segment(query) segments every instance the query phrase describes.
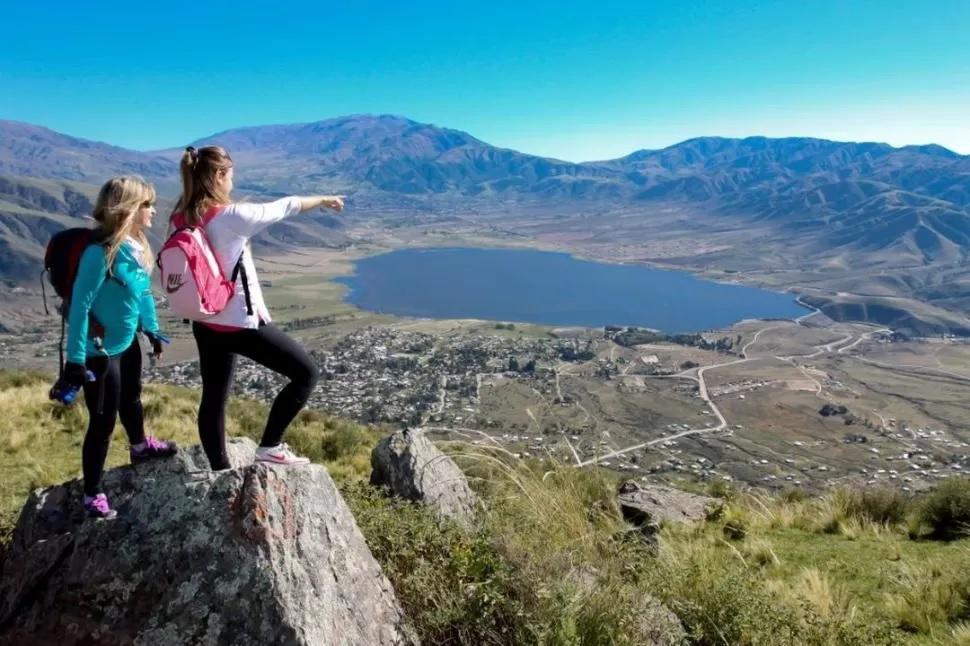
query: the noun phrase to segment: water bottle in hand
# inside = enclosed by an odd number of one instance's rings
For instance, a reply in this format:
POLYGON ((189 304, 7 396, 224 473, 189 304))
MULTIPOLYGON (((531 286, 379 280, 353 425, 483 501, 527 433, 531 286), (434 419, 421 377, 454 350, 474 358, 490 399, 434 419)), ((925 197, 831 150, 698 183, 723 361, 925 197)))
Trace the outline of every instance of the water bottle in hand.
MULTIPOLYGON (((49 391, 49 399, 59 402, 66 406, 70 406, 74 404, 80 391, 82 390, 82 386, 70 382, 61 377, 55 383, 49 391)), ((85 374, 85 378, 87 382, 93 382, 97 379, 92 371, 86 369, 85 374)))

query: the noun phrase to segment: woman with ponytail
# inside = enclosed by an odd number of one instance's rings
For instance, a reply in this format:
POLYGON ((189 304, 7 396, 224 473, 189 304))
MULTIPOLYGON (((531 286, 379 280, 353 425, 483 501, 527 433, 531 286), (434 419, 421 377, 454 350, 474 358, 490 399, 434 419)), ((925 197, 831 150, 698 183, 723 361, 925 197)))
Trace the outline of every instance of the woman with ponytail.
POLYGON ((213 470, 230 468, 226 451, 225 409, 237 355, 242 355, 290 379, 274 400, 256 456, 256 461, 287 465, 305 464, 309 461, 292 453, 282 439, 287 427, 307 402, 319 376, 319 370, 305 349, 273 325, 264 301, 250 250, 250 239, 271 225, 287 217, 319 207, 342 211, 343 201, 340 196, 288 197, 264 204, 233 203, 230 196, 233 188, 233 163, 227 152, 219 146, 188 147, 181 158, 182 195, 171 216, 171 227, 202 227, 225 276, 235 275, 235 291, 224 309, 203 321, 193 322, 193 330, 199 353, 202 390, 198 419, 200 439, 213 470), (238 263, 241 271, 233 272, 238 263))
POLYGON ((89 516, 106 519, 117 516, 99 486, 115 422, 119 415, 129 441, 131 462, 174 455, 177 450, 175 443, 162 441, 145 434, 141 398, 141 376, 142 358, 136 332, 142 331, 150 340, 156 359, 161 353, 162 340, 151 290, 152 253, 144 230, 151 228, 155 210, 155 189, 138 176, 122 176, 110 180, 100 189, 93 215, 98 225, 93 237, 99 244, 92 244, 82 253, 73 287, 68 316, 67 357, 63 377, 70 385, 83 386, 89 422, 82 449, 84 484, 84 508, 89 516), (91 320, 98 323, 98 335, 93 334, 91 320), (96 380, 87 382, 87 372, 91 372, 96 380))

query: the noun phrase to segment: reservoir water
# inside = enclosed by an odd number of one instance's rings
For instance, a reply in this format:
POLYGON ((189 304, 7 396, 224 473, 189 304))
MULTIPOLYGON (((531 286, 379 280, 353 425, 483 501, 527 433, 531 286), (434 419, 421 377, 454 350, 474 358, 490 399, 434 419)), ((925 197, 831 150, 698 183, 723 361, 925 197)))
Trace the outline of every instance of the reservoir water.
POLYGON ((697 278, 685 272, 662 270, 636 265, 619 265, 581 260, 564 253, 523 250, 465 248, 424 248, 399 250, 362 259, 355 264, 355 275, 337 279, 349 287, 345 300, 361 308, 396 315, 429 318, 466 318, 537 323, 546 325, 599 327, 610 324, 654 328, 668 333, 693 332, 726 327, 744 318, 794 318, 808 312, 794 301, 794 296, 746 286, 720 283, 697 278))

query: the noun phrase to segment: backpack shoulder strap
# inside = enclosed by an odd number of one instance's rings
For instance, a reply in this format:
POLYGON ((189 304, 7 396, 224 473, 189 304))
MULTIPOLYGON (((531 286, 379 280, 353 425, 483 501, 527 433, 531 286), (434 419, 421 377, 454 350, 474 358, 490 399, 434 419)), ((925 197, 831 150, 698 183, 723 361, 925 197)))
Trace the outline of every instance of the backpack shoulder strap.
MULTIPOLYGON (((112 267, 107 267, 107 258, 105 258, 106 263, 105 279, 114 281, 123 287, 127 286, 127 282, 117 277, 114 272, 112 267)), ((96 245, 102 247, 107 255, 107 241, 101 236, 96 234, 93 235, 89 246, 96 245)), ((115 260, 117 261, 117 256, 115 260)))
POLYGON ((209 224, 224 209, 224 205, 215 205, 208 208, 203 214, 201 225, 190 225, 187 220, 185 214, 181 212, 176 213, 171 217, 170 222, 171 228, 173 232, 183 229, 196 227, 203 228, 209 224))
MULTIPOLYGON (((231 275, 231 282, 235 283, 237 279, 241 276, 247 311, 247 315, 251 316, 254 312, 252 305, 251 294, 247 274, 244 263, 244 259, 246 247, 244 246, 233 268, 231 275)), ((202 228, 205 236, 204 228, 208 225, 225 210, 226 205, 215 205, 206 210, 204 215, 202 228)))
POLYGON ((236 283, 237 277, 241 276, 248 317, 254 313, 248 279, 243 260, 245 253, 245 247, 244 247, 233 270, 231 279, 232 283, 236 283))

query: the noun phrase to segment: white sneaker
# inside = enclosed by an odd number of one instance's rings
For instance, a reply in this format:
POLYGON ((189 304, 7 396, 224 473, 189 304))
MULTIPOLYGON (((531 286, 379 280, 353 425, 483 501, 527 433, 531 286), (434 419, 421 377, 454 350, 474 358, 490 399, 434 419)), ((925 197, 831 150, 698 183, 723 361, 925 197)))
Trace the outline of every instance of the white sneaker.
POLYGON ((309 464, 310 460, 306 457, 298 456, 291 451, 286 443, 282 443, 274 447, 258 447, 256 451, 255 458, 255 462, 265 462, 289 466, 295 466, 309 464))

